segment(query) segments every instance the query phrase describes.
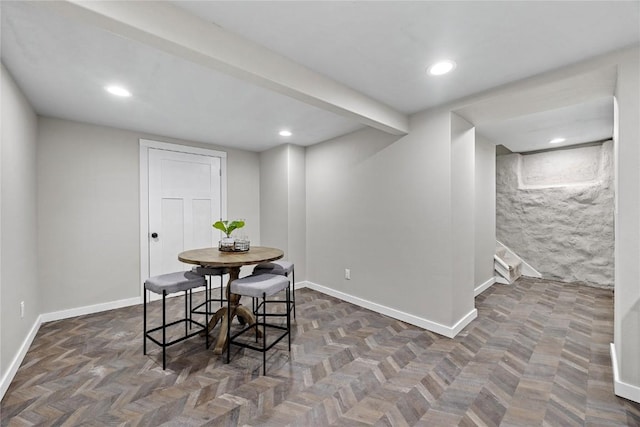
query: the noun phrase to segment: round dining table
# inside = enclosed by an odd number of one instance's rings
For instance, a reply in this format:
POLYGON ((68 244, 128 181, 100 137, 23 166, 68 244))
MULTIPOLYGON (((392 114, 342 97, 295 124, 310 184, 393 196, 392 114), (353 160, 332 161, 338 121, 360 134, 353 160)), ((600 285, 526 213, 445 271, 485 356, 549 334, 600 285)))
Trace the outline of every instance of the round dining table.
POLYGON ((227 315, 227 308, 223 306, 218 309, 209 322, 206 333, 210 333, 220 320, 220 328, 213 352, 217 354, 222 354, 227 344, 227 324, 236 315, 250 325, 255 323, 255 318, 251 310, 239 304, 240 300, 240 295, 230 293, 230 285, 232 281, 238 279, 241 266, 250 265, 277 260, 283 257, 284 253, 281 249, 258 246, 252 246, 248 251, 240 252, 229 252, 221 251, 217 248, 204 248, 185 251, 178 255, 179 261, 204 267, 228 268, 229 274, 229 279, 226 290, 226 297, 230 305, 236 309, 231 311, 230 320, 227 315))

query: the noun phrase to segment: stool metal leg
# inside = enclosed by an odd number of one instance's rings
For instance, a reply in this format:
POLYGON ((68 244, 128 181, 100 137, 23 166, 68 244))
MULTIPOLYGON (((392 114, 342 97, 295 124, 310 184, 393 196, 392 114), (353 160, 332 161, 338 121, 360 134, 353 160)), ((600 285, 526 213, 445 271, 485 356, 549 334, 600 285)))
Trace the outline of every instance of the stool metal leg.
POLYGON ((191 290, 186 291, 185 289, 185 317, 189 316, 188 317, 189 321, 185 321, 185 336, 188 335, 188 331, 191 327, 191 315, 190 311, 188 307, 187 296, 191 297, 191 290))
MULTIPOLYGON (((255 324, 256 326, 254 327, 255 333, 255 342, 258 343, 259 337, 259 332, 258 328, 259 320, 259 314, 256 313, 255 316, 255 324)), ((257 298, 252 298, 252 301, 257 301, 257 298)), ((266 319, 267 318, 263 319, 266 320, 266 319)), ((263 301, 264 303, 264 298, 263 301)))
POLYGON ((167 291, 163 290, 162 299, 162 305, 163 311, 162 315, 163 321, 163 329, 162 327, 163 335, 163 370, 167 369, 166 368, 166 292, 167 291))
MULTIPOLYGON (((288 345, 289 353, 291 350, 291 326, 290 311, 291 295, 291 291, 290 287, 287 287, 286 291, 287 307, 287 329, 288 341, 288 345)), ((294 318, 295 316, 295 303, 293 307, 294 313, 294 318)))
MULTIPOLYGON (((267 343, 266 326, 266 303, 264 303, 266 300, 266 293, 263 292, 263 338, 262 336, 263 342, 263 375, 266 375, 266 347, 267 343)), ((256 337, 257 335, 257 326, 256 328, 256 337)))
MULTIPOLYGON (((205 321, 204 326, 205 324, 204 330, 206 338, 206 349, 210 348, 209 347, 209 335, 208 326, 209 320, 208 316, 209 312, 210 311, 206 310, 206 305, 205 308, 205 321)), ((205 291, 205 298, 207 298, 206 292, 206 288, 205 291)))
POLYGON ((146 355, 146 351, 147 331, 147 290, 143 288, 143 301, 144 299, 143 306, 143 355, 146 355))
POLYGON ((293 308, 294 320, 296 317, 296 310, 295 291, 295 269, 293 269, 292 272, 292 276, 291 285, 293 292, 293 308))

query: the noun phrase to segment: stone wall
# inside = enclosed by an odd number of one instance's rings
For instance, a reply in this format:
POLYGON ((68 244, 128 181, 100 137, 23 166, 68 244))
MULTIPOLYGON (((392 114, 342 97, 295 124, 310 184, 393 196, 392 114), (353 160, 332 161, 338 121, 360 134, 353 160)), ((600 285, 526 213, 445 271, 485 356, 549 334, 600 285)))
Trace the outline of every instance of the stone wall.
POLYGON ((496 235, 498 239, 541 273, 544 278, 602 286, 613 286, 614 276, 614 222, 613 143, 609 141, 599 145, 531 154, 510 154, 497 157, 496 172, 496 235))

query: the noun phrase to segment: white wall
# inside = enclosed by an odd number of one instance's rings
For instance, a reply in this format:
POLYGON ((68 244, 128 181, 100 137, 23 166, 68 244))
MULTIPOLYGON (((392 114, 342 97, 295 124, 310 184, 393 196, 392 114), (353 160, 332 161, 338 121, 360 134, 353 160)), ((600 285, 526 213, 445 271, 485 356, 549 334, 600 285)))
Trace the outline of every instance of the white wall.
POLYGON ((288 257, 288 217, 289 213, 288 204, 288 146, 284 144, 260 153, 260 201, 261 223, 261 241, 263 245, 282 249, 285 253, 285 257, 288 257))
POLYGON ((260 237, 259 196, 259 160, 257 154, 202 144, 191 143, 129 131, 50 118, 40 118, 38 142, 38 224, 40 241, 38 253, 38 268, 43 300, 42 309, 44 313, 127 299, 140 296, 139 223, 139 138, 217 149, 227 152, 228 192, 228 217, 244 217, 247 222, 246 233, 255 241, 260 237))
POLYGON ((4 379, 12 362, 35 323, 41 310, 40 302, 42 297, 38 287, 37 264, 37 245, 38 237, 36 225, 37 192, 36 181, 36 148, 37 118, 25 97, 15 83, 3 64, 0 72, 1 84, 0 91, 1 95, 0 120, 1 124, 0 203, 0 250, 1 258, 0 291, 0 378, 4 379), (20 301, 25 301, 25 317, 20 317, 20 301))
POLYGON ((288 234, 289 238, 288 247, 288 257, 295 265, 295 269, 296 281, 301 281, 306 278, 306 178, 306 163, 305 161, 306 151, 304 147, 292 145, 288 145, 289 168, 288 173, 289 202, 288 211, 288 234))
POLYGON ((215 149, 227 152, 227 218, 243 218, 247 221, 242 231, 251 239, 251 244, 260 245, 262 232, 261 223, 260 202, 261 198, 260 191, 260 162, 258 153, 242 150, 233 149, 226 147, 215 147, 204 144, 187 144, 204 148, 215 149))
POLYGON ((263 245, 281 248, 285 253, 285 258, 294 263, 295 267, 296 281, 300 283, 306 276, 306 227, 305 202, 306 198, 305 187, 305 148, 289 144, 284 144, 260 153, 260 180, 261 196, 260 200, 262 239, 263 245))
POLYGON ((371 129, 366 129, 307 148, 307 276, 309 281, 338 292, 407 314, 434 326, 451 327, 453 322, 453 295, 451 275, 451 243, 450 142, 450 114, 448 110, 435 110, 411 117, 411 133, 400 139, 371 129), (351 268, 351 280, 344 280, 344 268, 351 268))
POLYGON ((494 273, 494 261, 496 233, 496 193, 495 189, 496 167, 496 148, 494 143, 476 133, 475 150, 475 251, 474 285, 476 288, 493 281, 494 273))
POLYGON ((452 290, 452 322, 458 321, 474 309, 475 269, 475 209, 476 205, 475 170, 475 132, 473 125, 454 113, 451 113, 451 210, 452 224, 451 228, 452 248, 451 258, 452 290))
POLYGON ((38 268, 43 300, 42 309, 44 313, 135 297, 139 295, 139 195, 138 148, 134 134, 109 128, 53 119, 44 118, 39 121, 38 155, 38 197, 39 201, 38 224, 40 241, 38 253, 38 268))
POLYGON ((614 140, 617 166, 616 187, 615 254, 615 298, 614 340, 620 371, 620 380, 635 387, 633 396, 625 395, 640 403, 640 210, 640 120, 640 53, 638 48, 628 52, 618 60, 618 80, 615 94, 618 107, 617 121, 618 125, 617 136, 614 140))

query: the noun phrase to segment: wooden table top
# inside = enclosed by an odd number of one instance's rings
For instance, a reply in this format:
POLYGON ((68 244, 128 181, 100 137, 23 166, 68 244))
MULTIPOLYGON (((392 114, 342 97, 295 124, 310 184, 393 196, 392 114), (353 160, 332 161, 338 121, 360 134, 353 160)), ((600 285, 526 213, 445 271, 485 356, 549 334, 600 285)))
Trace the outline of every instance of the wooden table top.
POLYGON ((282 250, 275 248, 256 246, 251 246, 248 252, 227 252, 219 251, 218 248, 204 248, 185 251, 178 255, 179 260, 186 263, 214 267, 237 267, 276 260, 282 258, 284 254, 282 250))

